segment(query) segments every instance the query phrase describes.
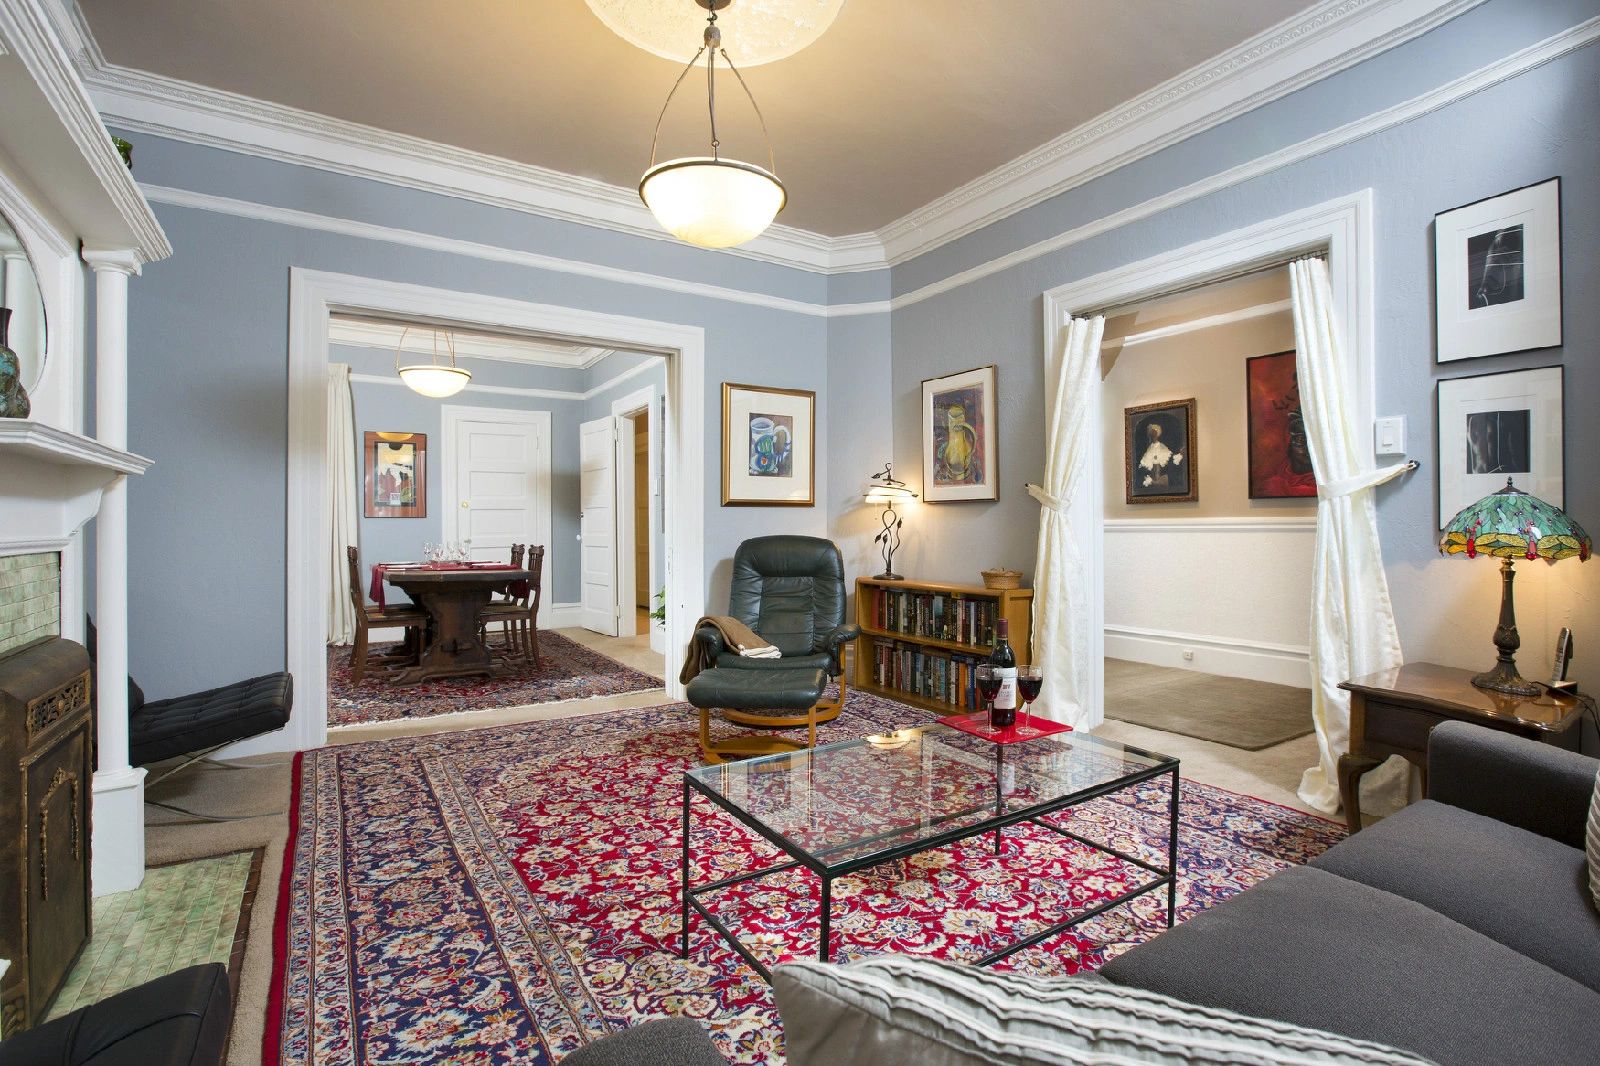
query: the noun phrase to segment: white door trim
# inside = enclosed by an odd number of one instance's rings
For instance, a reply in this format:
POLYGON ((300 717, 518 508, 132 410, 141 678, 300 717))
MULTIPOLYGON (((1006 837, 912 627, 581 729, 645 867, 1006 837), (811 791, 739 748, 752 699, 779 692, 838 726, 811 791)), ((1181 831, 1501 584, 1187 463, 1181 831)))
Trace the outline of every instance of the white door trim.
MULTIPOLYGON (((1375 371, 1373 192, 1367 189, 1047 290, 1043 295, 1045 381, 1053 382, 1062 355, 1061 340, 1066 321, 1078 314, 1129 304, 1302 254, 1327 253, 1334 309, 1341 328, 1358 426, 1371 426, 1375 407, 1375 371)), ((1085 547, 1091 646, 1086 698, 1091 715, 1103 709, 1105 630, 1104 559, 1104 492, 1099 404, 1100 377, 1093 375, 1091 447, 1085 472, 1068 508, 1072 535, 1085 547)), ((1363 460, 1371 464, 1373 435, 1359 432, 1363 460)), ((1053 419, 1053 390, 1046 389, 1046 425, 1053 419)))
MULTIPOLYGON (((557 550, 552 542, 553 532, 552 498, 553 420, 550 411, 499 408, 446 404, 441 406, 441 438, 438 449, 440 473, 441 538, 447 542, 460 540, 460 500, 454 454, 457 426, 460 421, 495 422, 534 426, 542 430, 546 444, 541 472, 547 490, 543 508, 534 509, 535 528, 530 534, 530 544, 546 545, 543 570, 546 575, 555 573, 557 550)), ((548 628, 549 600, 541 600, 538 624, 548 628)))
MULTIPOLYGON (((308 749, 326 742, 327 688, 323 611, 329 592, 322 553, 325 549, 325 402, 329 315, 335 311, 423 317, 432 320, 532 332, 558 338, 654 352, 667 356, 668 430, 665 469, 673 480, 664 502, 667 529, 668 647, 685 647, 706 595, 703 540, 705 485, 705 341, 703 328, 296 267, 291 269, 289 312, 287 532, 286 559, 286 663, 296 682, 296 705, 290 723, 281 731, 230 747, 229 754, 308 749)), ((669 670, 667 695, 681 699, 683 687, 669 670)))
MULTIPOLYGON (((634 530, 631 519, 636 502, 634 498, 635 454, 633 447, 619 448, 617 507, 618 523, 617 545, 619 563, 618 598, 619 633, 624 636, 638 635, 631 593, 637 579, 634 530), (631 516, 627 523, 622 520, 623 515, 631 516)), ((642 409, 646 411, 647 445, 648 527, 651 540, 657 535, 660 501, 656 486, 660 470, 658 440, 655 428, 657 417, 655 386, 650 384, 611 401, 610 409, 613 417, 623 418, 642 409)), ((649 571, 646 584, 653 602, 654 591, 659 588, 653 543, 648 546, 649 571)))

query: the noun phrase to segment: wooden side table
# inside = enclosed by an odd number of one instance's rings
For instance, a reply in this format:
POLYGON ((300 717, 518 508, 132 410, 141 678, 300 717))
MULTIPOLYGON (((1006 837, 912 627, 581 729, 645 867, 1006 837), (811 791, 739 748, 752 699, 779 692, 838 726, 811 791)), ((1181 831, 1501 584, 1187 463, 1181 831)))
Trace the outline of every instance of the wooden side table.
POLYGON ((1339 758, 1338 773, 1341 798, 1351 834, 1361 829, 1359 786, 1361 777, 1392 755, 1400 755, 1421 769, 1424 795, 1427 790, 1427 741, 1432 729, 1443 721, 1465 721, 1571 749, 1577 748, 1581 716, 1589 697, 1553 695, 1547 691, 1536 697, 1518 697, 1480 689, 1469 682, 1475 672, 1428 663, 1411 663, 1399 668, 1343 682, 1340 687, 1351 692, 1350 752, 1339 758))

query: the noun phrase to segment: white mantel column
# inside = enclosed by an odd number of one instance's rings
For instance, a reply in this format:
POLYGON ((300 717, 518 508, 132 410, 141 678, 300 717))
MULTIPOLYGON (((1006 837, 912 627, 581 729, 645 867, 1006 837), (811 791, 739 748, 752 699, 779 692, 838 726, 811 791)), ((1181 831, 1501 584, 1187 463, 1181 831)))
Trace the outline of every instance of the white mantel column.
MULTIPOLYGON (((93 784, 92 885, 95 897, 139 887, 145 867, 143 783, 146 771, 129 765, 127 566, 127 477, 121 476, 105 490, 96 522, 97 722, 97 766, 93 784)), ((127 335, 128 279, 139 272, 142 259, 131 250, 93 250, 86 247, 82 256, 95 273, 96 317, 96 439, 123 452, 127 449, 128 354, 127 335)))

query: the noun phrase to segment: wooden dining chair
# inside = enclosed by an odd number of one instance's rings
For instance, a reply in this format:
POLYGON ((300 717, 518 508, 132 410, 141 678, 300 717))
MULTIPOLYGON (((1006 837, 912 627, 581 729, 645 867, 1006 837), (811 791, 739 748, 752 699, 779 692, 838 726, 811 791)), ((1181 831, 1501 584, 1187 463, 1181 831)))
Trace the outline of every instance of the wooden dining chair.
POLYGON ((493 602, 483 610, 484 625, 498 623, 502 625, 508 653, 537 666, 539 661, 536 617, 541 598, 542 563, 546 548, 540 545, 526 547, 526 560, 516 556, 513 562, 529 571, 528 591, 520 596, 493 602))
POLYGON ((352 681, 360 684, 365 674, 369 657, 369 630, 373 627, 399 627, 405 630, 407 648, 420 651, 427 622, 427 614, 413 604, 405 607, 381 608, 367 603, 360 581, 361 573, 358 549, 349 545, 347 552, 349 591, 354 609, 356 631, 349 668, 352 681))
MULTIPOLYGON (((496 624, 500 625, 501 645, 509 654, 516 648, 516 638, 513 631, 516 618, 520 617, 518 601, 508 591, 503 595, 495 595, 479 617, 479 636, 486 646, 489 641, 489 627, 496 624)), ((523 568, 527 545, 513 542, 510 549, 510 564, 517 568, 523 568)))

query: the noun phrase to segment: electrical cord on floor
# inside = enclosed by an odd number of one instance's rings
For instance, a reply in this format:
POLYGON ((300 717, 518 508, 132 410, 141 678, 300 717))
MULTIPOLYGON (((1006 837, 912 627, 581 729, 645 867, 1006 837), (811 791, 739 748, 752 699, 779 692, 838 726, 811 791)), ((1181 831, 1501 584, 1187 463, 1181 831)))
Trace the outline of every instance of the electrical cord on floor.
MULTIPOLYGON (((286 810, 232 816, 213 815, 172 804, 146 799, 144 804, 191 817, 202 823, 221 823, 259 819, 283 816, 287 814, 286 810)), ((169 825, 198 824, 193 823, 174 822, 160 824, 169 825)))

